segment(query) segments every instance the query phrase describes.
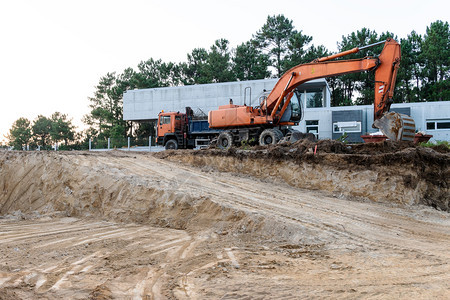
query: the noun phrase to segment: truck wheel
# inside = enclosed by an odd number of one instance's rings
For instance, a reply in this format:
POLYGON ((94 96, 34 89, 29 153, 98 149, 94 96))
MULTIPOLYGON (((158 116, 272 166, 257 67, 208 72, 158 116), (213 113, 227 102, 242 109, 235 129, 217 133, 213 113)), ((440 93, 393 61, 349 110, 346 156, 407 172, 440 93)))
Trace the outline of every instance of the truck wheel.
POLYGON ((277 144, 280 138, 276 131, 273 129, 265 129, 261 134, 259 140, 259 144, 262 146, 272 144, 277 144))
POLYGON ((230 148, 233 144, 233 139, 232 135, 228 132, 222 132, 218 137, 217 141, 217 145, 220 149, 224 149, 225 150, 230 148))
POLYGON ((178 148, 178 144, 176 140, 172 139, 171 139, 167 141, 165 147, 166 150, 177 150, 178 148))

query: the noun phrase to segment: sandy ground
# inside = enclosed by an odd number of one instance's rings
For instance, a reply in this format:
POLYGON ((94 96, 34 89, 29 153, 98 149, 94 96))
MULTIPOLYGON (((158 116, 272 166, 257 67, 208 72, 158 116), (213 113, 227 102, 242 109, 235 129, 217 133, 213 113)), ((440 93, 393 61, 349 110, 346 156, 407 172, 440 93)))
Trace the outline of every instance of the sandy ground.
POLYGON ((0 162, 0 299, 277 299, 319 298, 388 299, 448 299, 450 295, 450 214, 423 206, 403 206, 380 203, 351 201, 329 196, 322 192, 297 188, 283 182, 203 168, 161 159, 149 154, 22 154, 2 154, 0 162))

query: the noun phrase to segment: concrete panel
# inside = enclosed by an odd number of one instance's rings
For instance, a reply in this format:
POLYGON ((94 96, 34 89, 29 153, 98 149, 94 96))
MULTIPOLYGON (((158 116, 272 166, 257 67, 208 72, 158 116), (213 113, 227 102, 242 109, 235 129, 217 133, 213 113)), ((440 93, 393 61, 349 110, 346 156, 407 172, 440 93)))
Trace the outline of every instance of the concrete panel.
MULTIPOLYGON (((244 104, 245 88, 250 86, 251 90, 251 102, 253 106, 259 104, 258 98, 262 93, 264 89, 271 90, 278 80, 276 79, 269 79, 265 80, 259 80, 210 84, 175 87, 158 88, 126 91, 123 98, 124 106, 124 120, 131 120, 153 119, 157 118, 158 113, 162 110, 167 111, 184 111, 185 107, 189 106, 195 110, 200 109, 206 113, 211 110, 216 110, 218 106, 228 104, 230 97, 235 104, 244 104), (148 103, 152 104, 147 106, 143 105, 135 105, 138 103, 148 103)), ((325 85, 326 81, 322 79, 312 83, 325 85)), ((249 93, 246 100, 248 105, 250 102, 249 93)))

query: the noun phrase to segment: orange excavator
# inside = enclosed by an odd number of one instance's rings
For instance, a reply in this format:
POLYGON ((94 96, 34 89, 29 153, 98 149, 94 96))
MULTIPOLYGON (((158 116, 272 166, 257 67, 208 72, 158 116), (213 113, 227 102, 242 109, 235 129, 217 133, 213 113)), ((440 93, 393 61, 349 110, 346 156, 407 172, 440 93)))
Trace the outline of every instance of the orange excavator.
POLYGON ((287 71, 279 80, 271 92, 261 97, 259 106, 235 105, 230 99, 230 104, 220 106, 218 110, 210 111, 208 115, 209 128, 222 130, 217 139, 217 147, 225 149, 234 144, 239 144, 243 141, 259 141, 259 145, 275 144, 292 131, 290 127, 299 123, 301 116, 301 106, 295 92, 296 87, 310 80, 358 72, 375 71, 374 127, 379 129, 390 139, 396 141, 404 140, 412 142, 415 132, 415 124, 413 119, 409 116, 389 111, 392 101, 397 73, 400 63, 401 53, 399 43, 390 38, 387 40, 362 47, 356 48, 326 57, 319 58, 310 63, 298 65, 287 71), (378 57, 366 57, 358 59, 342 60, 332 60, 384 43, 383 49, 378 57))

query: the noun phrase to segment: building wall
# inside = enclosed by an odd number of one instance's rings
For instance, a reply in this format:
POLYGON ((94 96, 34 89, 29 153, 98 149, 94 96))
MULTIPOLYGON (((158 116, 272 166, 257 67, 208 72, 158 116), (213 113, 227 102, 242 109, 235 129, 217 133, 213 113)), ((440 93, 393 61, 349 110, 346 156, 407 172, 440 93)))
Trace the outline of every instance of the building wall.
MULTIPOLYGON (((337 139, 341 134, 333 134, 333 123, 337 121, 358 121, 361 119, 362 125, 361 132, 349 134, 352 141, 358 141, 363 142, 355 136, 373 133, 379 130, 372 128, 373 120, 373 105, 363 105, 361 106, 327 107, 323 108, 306 108, 304 120, 300 122, 299 126, 293 127, 303 132, 307 132, 306 121, 315 120, 319 120, 319 139, 337 139), (333 120, 333 115, 342 115, 347 117, 338 117, 333 120), (354 115, 353 111, 359 112, 354 115), (359 114, 361 114, 361 118, 358 118, 359 114)), ((443 122, 446 121, 450 122, 450 101, 443 101, 439 102, 405 103, 392 105, 390 110, 409 115, 415 120, 416 130, 433 135, 432 141, 450 141, 450 129, 437 129, 431 130, 427 129, 427 123, 435 120, 443 122)))
MULTIPOLYGON (((211 110, 216 110, 219 106, 224 105, 229 103, 229 98, 233 99, 233 104, 243 105, 245 96, 247 106, 251 103, 254 107, 264 90, 270 91, 279 79, 268 79, 266 80, 258 80, 208 84, 174 87, 131 90, 125 92, 123 97, 124 109, 124 120, 133 121, 139 121, 156 119, 158 115, 162 110, 167 111, 184 111, 187 106, 191 107, 195 111, 200 110, 206 113, 211 110), (250 90, 245 89, 250 86, 250 90)), ((320 86, 325 88, 324 103, 329 104, 329 90, 325 79, 311 80, 298 88, 306 88, 309 86, 320 86)))
POLYGON ((244 93, 246 98, 247 105, 249 104, 250 94, 249 90, 245 91, 245 87, 250 87, 252 103, 255 103, 264 89, 271 90, 277 81, 275 78, 268 80, 261 80, 213 84, 198 85, 174 87, 133 90, 127 91, 124 95, 123 99, 124 103, 124 119, 134 121, 157 119, 158 114, 162 111, 184 111, 187 106, 191 107, 194 111, 200 110, 206 113, 211 110, 216 110, 218 106, 228 104, 231 98, 235 104, 244 104, 244 93))

